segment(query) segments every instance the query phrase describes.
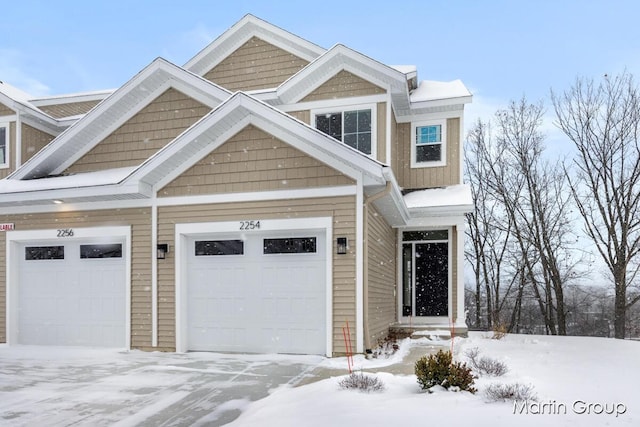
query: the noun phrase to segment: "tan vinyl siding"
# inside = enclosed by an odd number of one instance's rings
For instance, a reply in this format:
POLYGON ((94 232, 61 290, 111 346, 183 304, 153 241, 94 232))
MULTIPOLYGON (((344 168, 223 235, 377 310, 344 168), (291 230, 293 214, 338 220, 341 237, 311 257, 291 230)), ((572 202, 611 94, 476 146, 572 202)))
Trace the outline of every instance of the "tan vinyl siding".
POLYGON ((3 179, 15 170, 15 160, 16 138, 16 123, 12 121, 9 125, 9 139, 7 148, 5 152, 9 157, 9 167, 7 168, 0 169, 0 179, 3 179))
MULTIPOLYGON (((351 196, 342 197, 302 199, 186 206, 160 207, 158 212, 159 224, 158 242, 169 243, 170 248, 175 248, 175 224, 188 223, 247 220, 259 220, 316 217, 333 217, 333 236, 327 236, 327 243, 333 246, 333 328, 334 354, 341 354, 345 352, 344 342, 342 336, 342 328, 348 320, 355 340, 355 269, 355 244, 351 244, 348 255, 336 255, 335 241, 338 236, 348 238, 350 242, 355 242, 355 197, 351 196)), ((175 347, 175 252, 170 251, 165 260, 160 260, 158 264, 159 296, 159 347, 175 347)))
POLYGON ((278 87, 280 84, 306 66, 308 62, 280 48, 270 44, 256 37, 252 38, 205 74, 204 78, 232 91, 245 91, 278 87))
POLYGON ((22 128, 22 162, 24 163, 28 160, 50 142, 55 137, 51 135, 23 123, 22 128))
POLYGON ((66 171, 68 173, 93 171, 138 165, 147 159, 210 111, 210 108, 171 87, 93 148, 66 171))
POLYGON ((204 194, 249 192, 353 184, 353 180, 347 177, 256 127, 250 125, 231 138, 161 190, 158 196, 171 197, 183 195, 200 195, 204 194))
POLYGON ((368 205, 367 220, 367 234, 366 238, 367 252, 367 284, 368 304, 366 308, 368 312, 368 332, 370 348, 375 347, 378 341, 385 338, 388 334, 389 326, 397 321, 395 292, 396 286, 396 245, 397 233, 376 210, 372 205, 368 205))
POLYGON ((433 167, 411 168, 411 153, 413 140, 411 142, 411 123, 405 123, 397 124, 396 128, 397 136, 397 148, 396 146, 397 159, 394 172, 400 186, 406 189, 419 189, 433 187, 440 187, 458 184, 461 182, 460 169, 460 118, 447 119, 446 165, 441 167, 433 167))
POLYGON ((39 109, 53 117, 58 118, 70 117, 87 113, 90 110, 101 101, 99 100, 95 100, 91 101, 87 101, 68 103, 52 105, 48 105, 39 107, 39 109))
POLYGON ((287 114, 305 123, 313 126, 310 121, 310 111, 308 110, 302 110, 304 111, 300 111, 288 112, 287 114))
MULTIPOLYGON (((132 226, 131 281, 131 348, 148 348, 151 344, 151 217, 149 207, 139 209, 123 209, 70 212, 11 215, 0 215, 0 223, 14 223, 16 230, 52 229, 108 226, 132 226)), ((6 291, 5 274, 6 262, 1 262, 0 267, 0 342, 6 342, 6 317, 5 313, 6 301, 6 291)), ((2 232, 0 236, 0 259, 6 260, 6 233, 2 232)))
POLYGON ((317 88, 305 97, 299 102, 305 102, 332 99, 364 96, 368 95, 383 94, 387 91, 347 71, 342 70, 317 88))
POLYGON ((0 116, 14 115, 15 114, 14 110, 11 109, 5 105, 1 103, 0 104, 0 116))

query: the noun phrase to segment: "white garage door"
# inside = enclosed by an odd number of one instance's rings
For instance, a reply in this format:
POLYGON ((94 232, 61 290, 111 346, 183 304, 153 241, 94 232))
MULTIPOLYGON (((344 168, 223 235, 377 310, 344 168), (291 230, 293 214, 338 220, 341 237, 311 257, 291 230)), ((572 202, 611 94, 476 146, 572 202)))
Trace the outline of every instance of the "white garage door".
POLYGON ((326 262, 324 233, 299 231, 262 234, 204 236, 190 239, 188 245, 189 256, 187 294, 188 350, 270 353, 326 354, 326 262))
POLYGON ((21 246, 19 255, 21 259, 17 291, 18 309, 18 342, 22 344, 49 345, 67 345, 113 347, 126 347, 126 302, 124 245, 120 243, 67 242, 61 243, 29 243, 21 246))

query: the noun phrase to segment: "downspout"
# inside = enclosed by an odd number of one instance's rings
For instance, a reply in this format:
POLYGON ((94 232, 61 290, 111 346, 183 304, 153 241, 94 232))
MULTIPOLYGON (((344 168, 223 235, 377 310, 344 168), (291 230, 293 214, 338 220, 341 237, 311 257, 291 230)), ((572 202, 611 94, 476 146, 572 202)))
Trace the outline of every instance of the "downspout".
POLYGON ((364 283, 363 296, 363 313, 364 335, 364 346, 365 350, 371 349, 371 340, 369 332, 369 284, 368 280, 369 274, 369 264, 368 259, 369 249, 369 204, 387 195, 391 192, 392 186, 392 182, 387 182, 384 190, 366 199, 364 206, 364 211, 365 211, 363 220, 364 232, 363 232, 366 243, 363 248, 363 279, 364 283))

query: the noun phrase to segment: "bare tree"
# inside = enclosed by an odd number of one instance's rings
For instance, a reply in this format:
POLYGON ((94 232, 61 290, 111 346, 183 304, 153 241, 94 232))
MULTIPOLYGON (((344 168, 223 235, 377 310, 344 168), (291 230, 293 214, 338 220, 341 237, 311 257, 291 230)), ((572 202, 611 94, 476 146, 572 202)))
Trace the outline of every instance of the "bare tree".
MULTIPOLYGON (((476 204, 499 205, 501 217, 491 216, 488 222, 502 231, 507 238, 501 246, 498 241, 489 242, 486 235, 488 226, 482 219, 488 208, 480 205, 470 217, 469 233, 477 256, 487 258, 487 249, 498 245, 501 261, 508 254, 512 276, 509 288, 517 289, 517 297, 514 302, 510 325, 518 324, 526 286, 530 289, 526 294, 535 300, 545 324, 546 333, 566 335, 566 309, 564 305, 564 287, 574 276, 577 262, 572 260, 572 245, 576 240, 571 231, 569 214, 571 197, 566 188, 566 179, 560 162, 551 162, 544 158, 544 136, 540 130, 544 110, 541 104, 530 104, 523 98, 496 113, 497 132, 494 142, 481 137, 482 126, 476 126, 468 148, 474 155, 475 163, 467 161, 467 167, 472 177, 475 168, 479 177, 474 178, 479 184, 475 190, 476 204)), ((477 268, 489 264, 486 260, 480 262, 475 258, 477 268)), ((486 283, 496 278, 479 277, 486 283)))
POLYGON ((614 314, 615 338, 625 338, 625 322, 627 310, 640 300, 640 295, 629 298, 628 291, 637 277, 639 264, 635 261, 640 251, 640 150, 638 137, 640 129, 640 93, 632 75, 626 72, 618 76, 605 78, 598 85, 591 79, 578 78, 570 89, 562 94, 551 94, 559 127, 577 147, 577 155, 573 163, 573 174, 566 170, 566 174, 570 179, 570 189, 584 222, 585 230, 610 272, 615 291, 614 314))
POLYGON ((517 278, 516 274, 506 274, 509 262, 507 249, 510 240, 511 228, 509 220, 500 203, 492 196, 487 180, 492 179, 491 164, 498 156, 492 141, 489 124, 478 121, 468 135, 468 145, 465 151, 465 166, 468 182, 471 188, 475 206, 475 210, 467 215, 468 226, 466 230, 469 246, 464 254, 472 267, 474 273, 475 289, 474 295, 475 313, 474 323, 478 327, 485 325, 490 329, 495 325, 506 323, 507 313, 503 314, 508 300, 517 278), (486 318, 482 319, 483 305, 486 305, 486 318))

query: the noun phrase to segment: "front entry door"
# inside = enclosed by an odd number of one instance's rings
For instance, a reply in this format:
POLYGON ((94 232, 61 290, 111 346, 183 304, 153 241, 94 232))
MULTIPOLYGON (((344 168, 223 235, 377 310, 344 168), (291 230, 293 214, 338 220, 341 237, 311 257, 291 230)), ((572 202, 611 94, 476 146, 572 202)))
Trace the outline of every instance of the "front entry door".
POLYGON ((415 283, 414 287, 415 291, 415 302, 414 307, 416 316, 448 316, 448 252, 447 243, 417 243, 415 246, 415 283))
POLYGON ((402 257, 403 261, 403 280, 402 305, 403 317, 433 317, 448 316, 449 259, 448 242, 420 241, 403 243, 402 257))

